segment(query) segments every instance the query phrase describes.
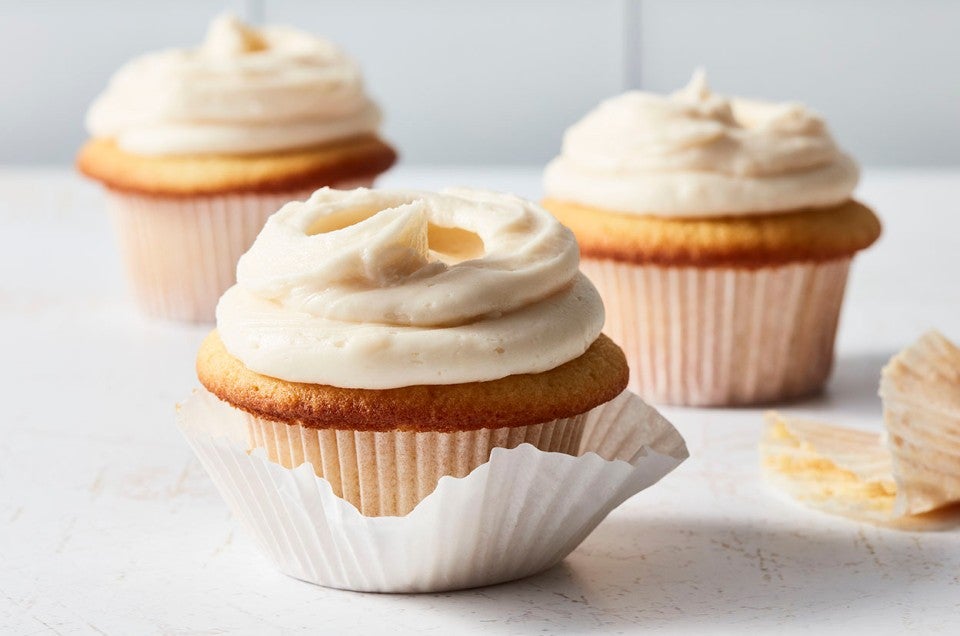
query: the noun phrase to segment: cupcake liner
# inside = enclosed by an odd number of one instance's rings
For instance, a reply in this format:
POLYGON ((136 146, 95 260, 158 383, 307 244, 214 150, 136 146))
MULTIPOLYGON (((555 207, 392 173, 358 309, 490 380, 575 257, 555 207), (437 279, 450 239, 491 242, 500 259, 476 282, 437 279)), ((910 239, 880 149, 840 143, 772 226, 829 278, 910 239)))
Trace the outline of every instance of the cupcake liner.
POLYGON ((264 553, 287 575, 325 586, 370 592, 432 592, 466 588, 508 581, 537 573, 563 560, 618 504, 661 479, 688 456, 682 437, 659 413, 629 392, 585 414, 579 456, 541 451, 526 442, 510 449, 494 447, 488 460, 461 478, 447 476, 406 516, 363 516, 354 505, 336 495, 329 481, 316 475, 309 462, 290 469, 268 459, 263 448, 248 452, 246 438, 247 417, 202 389, 179 408, 178 424, 229 506, 254 537, 264 553))
POLYGON ((897 492, 895 515, 910 515, 922 513, 960 502, 960 349, 939 332, 933 331, 925 334, 910 346, 893 357, 883 369, 879 392, 883 405, 886 446, 890 453, 897 492))
MULTIPOLYGON (((275 193, 233 194, 190 197, 158 197, 108 190, 108 201, 123 260, 137 303, 146 314, 157 317, 192 322, 212 322, 217 301, 222 293, 235 282, 235 269, 240 256, 249 249, 268 217, 289 201, 307 199, 313 189, 275 193)), ((333 186, 347 189, 371 184, 371 179, 340 183, 333 186)))
POLYGON ((584 258, 580 267, 600 291, 606 310, 605 333, 623 348, 631 368, 630 389, 652 402, 696 406, 744 405, 770 402, 814 393, 824 386, 832 367, 834 342, 851 256, 823 262, 805 262, 750 269, 723 267, 666 267, 584 258))
POLYGON ((306 461, 312 465, 317 476, 325 478, 330 484, 334 494, 349 501, 366 516, 405 515, 434 490, 442 476, 463 477, 488 460, 493 447, 511 448, 527 443, 543 451, 578 454, 586 414, 535 425, 443 433, 439 432, 391 431, 384 432, 320 429, 266 420, 244 414, 247 422, 249 448, 264 448, 267 458, 288 468, 295 468, 306 461))

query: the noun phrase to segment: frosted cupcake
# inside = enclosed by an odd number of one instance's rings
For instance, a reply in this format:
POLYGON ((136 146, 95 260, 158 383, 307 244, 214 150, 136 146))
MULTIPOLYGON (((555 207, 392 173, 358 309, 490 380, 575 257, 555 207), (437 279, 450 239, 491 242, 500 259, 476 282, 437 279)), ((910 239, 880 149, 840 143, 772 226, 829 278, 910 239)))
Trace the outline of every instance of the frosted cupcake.
POLYGON ((194 49, 161 51, 136 58, 120 69, 91 107, 86 120, 91 139, 81 150, 76 163, 80 171, 106 185, 124 260, 139 304, 148 314, 190 321, 211 321, 218 297, 233 283, 237 259, 250 246, 268 216, 289 200, 303 199, 320 186, 347 188, 368 184, 395 161, 395 152, 376 135, 381 117, 377 106, 366 96, 358 66, 329 42, 286 27, 253 28, 228 15, 214 20, 202 45, 194 49))
POLYGON ((573 235, 540 207, 512 196, 462 190, 433 193, 322 189, 305 202, 291 202, 269 219, 250 251, 239 260, 236 284, 224 294, 217 307, 217 329, 203 343, 196 364, 202 386, 247 420, 250 448, 263 448, 270 459, 292 469, 306 462, 344 499, 368 516, 408 514, 445 476, 462 477, 489 460, 493 448, 512 448, 526 442, 541 450, 577 455, 587 412, 617 397, 627 385, 628 370, 622 351, 601 333, 604 317, 600 296, 578 269, 578 249, 573 235))
POLYGON ((855 253, 873 243, 880 234, 880 222, 868 208, 850 198, 860 175, 855 162, 838 148, 821 118, 802 106, 715 96, 707 87, 703 75, 698 73, 688 87, 668 97, 632 91, 603 103, 565 133, 562 154, 547 166, 544 177, 545 207, 576 234, 582 252, 582 269, 599 289, 607 308, 606 333, 624 348, 632 370, 631 388, 652 401, 690 405, 731 405, 769 402, 811 394, 823 388, 832 366, 834 339, 850 262, 855 253))

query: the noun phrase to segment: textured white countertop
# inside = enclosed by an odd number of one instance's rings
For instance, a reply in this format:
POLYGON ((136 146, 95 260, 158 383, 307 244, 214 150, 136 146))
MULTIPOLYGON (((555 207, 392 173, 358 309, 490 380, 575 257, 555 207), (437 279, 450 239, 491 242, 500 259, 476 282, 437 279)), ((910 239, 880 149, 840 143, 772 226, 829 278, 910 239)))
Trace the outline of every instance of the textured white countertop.
MULTIPOLYGON (((621 505, 561 566, 526 580, 467 592, 411 596, 360 594, 320 588, 285 577, 274 570, 240 530, 173 424, 173 405, 194 387, 193 355, 206 329, 153 322, 140 317, 128 300, 100 192, 65 170, 0 170, 0 329, 2 416, 0 420, 0 633, 158 633, 401 632, 456 633, 665 632, 819 631, 855 633, 960 632, 960 532, 918 534, 879 529, 805 510, 767 490, 758 479, 756 448, 763 410, 662 409, 687 438, 692 457, 660 484, 621 505)), ((827 392, 820 397, 780 409, 864 427, 879 427, 880 405, 876 392, 880 368, 889 356, 932 326, 960 340, 960 171, 868 171, 859 193, 885 220, 885 237, 855 261, 840 329, 837 367, 827 392)), ((538 169, 398 169, 383 179, 383 185, 433 188, 448 185, 484 186, 538 197, 538 169)))

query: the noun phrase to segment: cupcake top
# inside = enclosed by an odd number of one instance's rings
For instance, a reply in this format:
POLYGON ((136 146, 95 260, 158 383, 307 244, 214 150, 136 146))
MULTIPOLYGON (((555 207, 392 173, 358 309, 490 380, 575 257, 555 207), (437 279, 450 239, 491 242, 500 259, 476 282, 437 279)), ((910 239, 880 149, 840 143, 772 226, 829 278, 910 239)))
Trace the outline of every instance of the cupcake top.
POLYGON ((340 191, 323 188, 305 202, 290 202, 269 219, 253 246, 237 265, 237 284, 223 295, 217 309, 218 332, 227 351, 252 371, 283 380, 349 388, 378 389, 491 381, 511 375, 542 373, 581 356, 599 336, 604 318, 602 303, 592 284, 579 272, 578 247, 572 234, 541 207, 513 196, 481 191, 454 189, 437 193, 371 190, 340 191))
POLYGON ((669 96, 632 91, 605 101, 565 132, 561 154, 547 166, 544 181, 546 196, 621 212, 669 217, 699 217, 758 214, 834 206, 848 200, 860 176, 855 162, 838 148, 821 117, 800 104, 768 102, 718 96, 709 90, 703 73, 698 70, 687 87, 669 96))
POLYGON ((94 138, 113 138, 121 149, 140 155, 214 154, 244 154, 273 152, 312 146, 376 131, 380 121, 380 111, 365 93, 358 65, 330 42, 290 28, 273 26, 256 29, 227 14, 217 18, 210 25, 205 41, 198 48, 155 52, 137 58, 124 65, 111 79, 105 92, 94 101, 87 115, 87 129, 94 138))

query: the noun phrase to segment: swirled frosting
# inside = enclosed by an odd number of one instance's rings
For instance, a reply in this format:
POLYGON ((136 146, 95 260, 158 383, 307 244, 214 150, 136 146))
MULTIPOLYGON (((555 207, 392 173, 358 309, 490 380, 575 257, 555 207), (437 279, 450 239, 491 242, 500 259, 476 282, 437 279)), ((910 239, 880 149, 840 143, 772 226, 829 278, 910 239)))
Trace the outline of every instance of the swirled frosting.
POLYGON ((111 79, 105 92, 94 101, 87 115, 87 127, 93 137, 115 138, 120 148, 141 155, 196 154, 239 154, 277 151, 309 146, 376 131, 380 120, 379 110, 364 93, 361 75, 355 63, 332 44, 319 38, 285 27, 252 28, 231 15, 215 18, 202 45, 194 49, 161 51, 136 58, 122 67, 111 79))
POLYGON ((565 133, 561 155, 547 165, 543 185, 547 196, 621 212, 676 217, 697 217, 765 213, 837 205, 850 197, 860 175, 855 162, 838 148, 821 117, 801 105, 721 97, 708 90, 703 72, 697 72, 687 87, 669 96, 633 91, 605 101, 565 133))
POLYGON ((592 284, 579 272, 578 247, 572 234, 539 206, 507 194, 457 189, 434 193, 359 189, 344 192, 326 188, 316 191, 308 201, 288 203, 270 218, 250 250, 238 261, 237 284, 223 295, 217 309, 217 328, 227 350, 254 371, 280 379, 350 388, 383 389, 414 385, 458 384, 550 370, 583 354, 600 333, 604 317, 601 299, 592 284))

